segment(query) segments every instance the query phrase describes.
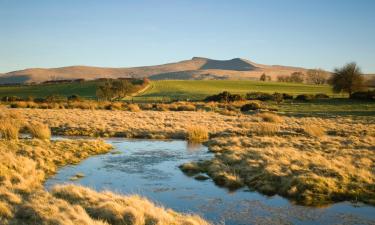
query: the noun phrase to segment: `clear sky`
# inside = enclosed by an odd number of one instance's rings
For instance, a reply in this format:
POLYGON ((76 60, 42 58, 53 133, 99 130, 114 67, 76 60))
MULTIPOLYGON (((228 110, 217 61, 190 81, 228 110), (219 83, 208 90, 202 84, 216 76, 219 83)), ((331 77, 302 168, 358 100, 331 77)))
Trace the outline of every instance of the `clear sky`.
POLYGON ((161 0, 157 1, 93 0, 0 0, 0 73, 31 67, 56 67, 72 65, 82 65, 116 67, 151 65, 177 61, 199 56, 217 59, 245 58, 259 63, 298 66, 310 68, 321 67, 329 70, 354 60, 361 66, 363 71, 375 73, 375 0, 209 0, 161 0))

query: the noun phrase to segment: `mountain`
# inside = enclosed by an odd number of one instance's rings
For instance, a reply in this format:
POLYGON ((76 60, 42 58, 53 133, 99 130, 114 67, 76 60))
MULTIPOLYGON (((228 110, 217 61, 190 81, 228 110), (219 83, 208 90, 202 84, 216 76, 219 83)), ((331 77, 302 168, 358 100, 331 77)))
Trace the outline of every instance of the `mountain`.
POLYGON ((13 83, 29 83, 34 82, 38 83, 50 80, 84 79, 88 80, 100 78, 114 78, 127 77, 140 78, 147 77, 151 79, 229 79, 258 79, 261 74, 265 73, 274 79, 278 75, 288 75, 294 72, 299 71, 303 72, 307 69, 302 68, 283 66, 271 65, 273 66, 258 64, 245 59, 237 58, 229 60, 216 60, 200 57, 194 57, 191 59, 178 62, 152 66, 135 67, 127 68, 110 68, 100 67, 78 66, 72 66, 66 67, 45 69, 41 68, 34 68, 10 72, 0 75, 0 84, 13 83))

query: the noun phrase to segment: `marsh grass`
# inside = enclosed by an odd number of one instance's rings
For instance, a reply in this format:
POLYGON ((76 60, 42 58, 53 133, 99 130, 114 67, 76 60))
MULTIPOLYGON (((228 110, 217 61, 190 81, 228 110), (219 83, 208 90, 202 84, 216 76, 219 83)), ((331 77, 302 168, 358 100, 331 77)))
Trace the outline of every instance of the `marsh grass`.
POLYGON ((325 129, 322 127, 317 125, 311 124, 307 124, 303 126, 303 132, 308 135, 314 137, 321 137, 325 135, 326 133, 325 129))
POLYGON ((209 136, 207 128, 202 126, 196 125, 192 126, 187 127, 186 135, 186 139, 189 141, 194 142, 203 142, 207 140, 208 140, 209 136))
POLYGON ((283 118, 276 114, 274 113, 265 112, 257 114, 258 117, 262 118, 263 121, 268 122, 277 123, 281 123, 285 120, 283 118))
POLYGON ((37 122, 33 122, 27 125, 27 129, 30 134, 33 138, 44 140, 49 140, 51 137, 51 131, 48 125, 37 122))
MULTIPOLYGON (((109 192, 103 192, 99 193, 87 188, 71 185, 54 187, 52 193, 44 191, 42 184, 45 179, 56 172, 58 167, 79 162, 92 155, 105 153, 111 151, 111 146, 99 140, 94 141, 82 140, 46 141, 35 139, 22 139, 17 142, 5 140, 0 140, 0 224, 8 225, 13 224, 50 224, 71 225, 75 224, 86 225, 108 225, 127 224, 131 225, 150 224, 167 224, 184 225, 188 224, 201 225, 210 224, 198 216, 178 213, 170 209, 166 209, 138 196, 127 196, 119 195, 109 192)), ((81 178, 83 174, 78 174, 74 177, 81 178)))

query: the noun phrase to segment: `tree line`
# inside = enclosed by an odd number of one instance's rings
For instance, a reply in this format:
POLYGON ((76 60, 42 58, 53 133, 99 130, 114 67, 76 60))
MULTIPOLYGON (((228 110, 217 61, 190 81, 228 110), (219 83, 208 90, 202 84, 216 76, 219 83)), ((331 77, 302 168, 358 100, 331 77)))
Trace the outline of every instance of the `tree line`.
MULTIPOLYGON (((307 83, 319 85, 326 84, 330 84, 332 87, 334 92, 337 93, 345 92, 349 94, 350 98, 354 92, 365 91, 370 84, 371 82, 375 83, 375 78, 373 78, 374 81, 369 81, 367 86, 366 83, 365 78, 359 67, 356 63, 352 62, 347 64, 340 68, 336 68, 333 73, 330 73, 321 69, 313 69, 307 70, 306 75, 302 72, 294 72, 289 75, 281 75, 277 76, 277 81, 280 82, 307 83)), ((260 81, 270 81, 271 77, 263 73, 260 77, 260 81)))

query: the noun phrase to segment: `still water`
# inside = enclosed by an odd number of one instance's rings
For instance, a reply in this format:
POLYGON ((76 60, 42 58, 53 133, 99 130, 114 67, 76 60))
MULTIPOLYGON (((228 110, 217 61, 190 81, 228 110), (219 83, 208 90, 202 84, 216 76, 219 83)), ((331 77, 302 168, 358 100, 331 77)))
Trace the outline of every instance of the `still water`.
POLYGON ((359 204, 354 204, 347 202, 338 203, 324 208, 317 208, 298 206, 279 196, 268 197, 244 188, 233 192, 217 186, 210 180, 199 181, 185 175, 179 170, 178 166, 185 162, 208 159, 214 156, 203 145, 191 145, 184 141, 135 140, 131 139, 110 138, 105 140, 114 146, 114 150, 110 153, 89 158, 77 165, 62 167, 55 176, 50 178, 45 184, 46 188, 50 188, 56 184, 72 183, 87 186, 97 190, 110 190, 118 193, 129 194, 138 194, 144 196, 157 203, 180 212, 195 213, 217 224, 237 225, 248 224, 355 224, 375 224, 375 207, 359 204), (79 173, 84 173, 84 177, 73 182, 70 178, 79 173))

